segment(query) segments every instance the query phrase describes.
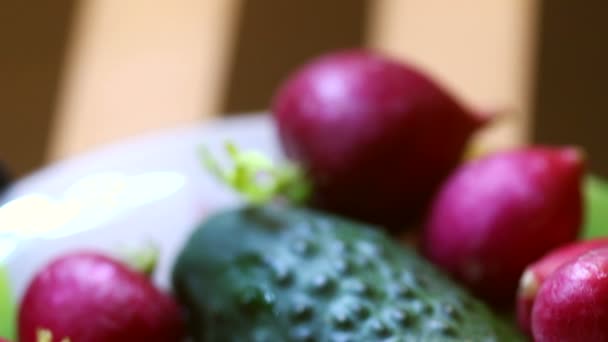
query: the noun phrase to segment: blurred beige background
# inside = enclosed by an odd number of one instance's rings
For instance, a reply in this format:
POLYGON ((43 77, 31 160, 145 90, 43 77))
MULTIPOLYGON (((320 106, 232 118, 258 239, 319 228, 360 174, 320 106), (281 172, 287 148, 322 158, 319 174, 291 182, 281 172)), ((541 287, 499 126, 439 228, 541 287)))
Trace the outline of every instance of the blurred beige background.
POLYGON ((603 131, 608 121, 608 104, 603 99, 603 86, 608 80, 608 52, 604 39, 608 31, 608 3, 596 1, 583 3, 533 0, 382 0, 286 1, 276 0, 172 1, 148 0, 84 0, 45 2, 32 6, 16 1, 0 2, 0 159, 5 160, 19 176, 51 162, 70 157, 130 136, 204 120, 219 116, 266 109, 276 86, 293 68, 315 55, 335 49, 362 46, 372 47, 422 66, 469 104, 481 109, 506 109, 507 117, 479 137, 488 146, 506 147, 530 141, 580 144, 588 150, 594 171, 608 175, 608 153, 604 152, 603 131))

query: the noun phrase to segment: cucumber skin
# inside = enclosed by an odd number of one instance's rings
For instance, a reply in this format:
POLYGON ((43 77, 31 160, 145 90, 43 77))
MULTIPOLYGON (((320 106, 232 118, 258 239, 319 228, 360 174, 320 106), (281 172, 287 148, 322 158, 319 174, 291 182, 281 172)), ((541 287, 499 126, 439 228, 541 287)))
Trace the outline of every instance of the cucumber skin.
POLYGON ((173 271, 173 281, 177 297, 186 307, 195 341, 258 341, 262 342, 309 341, 519 341, 520 336, 497 319, 488 309, 411 250, 391 240, 377 228, 309 209, 265 205, 243 207, 214 215, 196 229, 179 256, 173 271))

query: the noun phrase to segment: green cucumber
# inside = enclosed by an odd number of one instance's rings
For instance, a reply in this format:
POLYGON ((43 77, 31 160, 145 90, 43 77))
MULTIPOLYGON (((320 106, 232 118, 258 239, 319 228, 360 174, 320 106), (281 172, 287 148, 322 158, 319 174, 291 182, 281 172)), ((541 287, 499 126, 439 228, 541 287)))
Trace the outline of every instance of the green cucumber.
POLYGON ((173 283, 177 297, 186 306, 194 340, 201 342, 224 341, 228 342, 345 341, 518 341, 522 337, 492 314, 488 308, 411 250, 393 241, 377 228, 313 210, 273 205, 253 205, 216 214, 200 225, 186 243, 173 269, 173 283))

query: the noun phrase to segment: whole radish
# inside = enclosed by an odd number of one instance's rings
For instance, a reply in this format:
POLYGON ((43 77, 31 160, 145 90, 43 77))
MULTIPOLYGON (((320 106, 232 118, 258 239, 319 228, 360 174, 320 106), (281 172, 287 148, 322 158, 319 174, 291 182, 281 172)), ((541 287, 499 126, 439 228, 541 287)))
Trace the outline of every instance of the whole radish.
POLYGON ((438 186, 458 164, 470 135, 486 121, 487 116, 477 115, 464 107, 444 89, 415 67, 391 59, 371 51, 349 50, 324 55, 303 66, 288 78, 277 92, 272 108, 282 146, 288 157, 300 164, 311 178, 313 187, 313 204, 328 210, 393 229, 404 229, 421 217, 438 186))
POLYGON ((513 303, 519 279, 526 266, 552 249, 575 239, 580 231, 582 216, 581 178, 585 166, 579 151, 573 148, 530 147, 501 152, 466 164, 456 171, 444 185, 435 199, 423 232, 422 242, 424 253, 430 260, 444 269, 472 289, 474 293, 494 304, 501 305, 513 303))
POLYGON ((158 342, 181 341, 184 335, 184 329, 180 309, 174 300, 153 286, 149 279, 125 265, 103 255, 89 252, 82 252, 63 256, 51 262, 37 274, 27 289, 21 304, 19 314, 19 342, 37 342, 37 330, 42 328, 46 329, 58 338, 67 338, 75 342, 116 342, 139 341, 158 342))
POLYGON ((579 342, 588 341, 599 342, 608 341, 608 248, 591 249, 591 251, 565 264, 550 275, 542 285, 536 297, 532 313, 532 329, 535 342, 579 342))
POLYGON ((544 256, 539 260, 528 266, 520 279, 519 288, 517 294, 517 312, 518 324, 523 331, 531 335, 531 314, 533 305, 537 294, 540 287, 543 283, 554 271, 567 262, 575 259, 588 251, 601 247, 608 247, 608 238, 598 238, 598 239, 575 242, 556 249, 544 256))

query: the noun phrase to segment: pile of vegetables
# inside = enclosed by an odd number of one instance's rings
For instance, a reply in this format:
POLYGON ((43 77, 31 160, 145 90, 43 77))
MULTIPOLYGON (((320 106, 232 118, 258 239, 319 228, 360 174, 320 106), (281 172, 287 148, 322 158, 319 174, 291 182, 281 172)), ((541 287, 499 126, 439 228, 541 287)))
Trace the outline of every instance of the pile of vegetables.
POLYGON ((34 277, 21 302, 18 320, 18 341, 30 342, 53 336, 74 342, 181 341, 188 335, 195 341, 517 341, 532 338, 536 341, 608 341, 608 237, 579 241, 584 223, 586 171, 583 152, 571 146, 524 146, 461 162, 472 135, 493 119, 491 115, 467 107, 420 69, 371 51, 359 50, 330 53, 313 60, 294 72, 278 90, 272 102, 272 115, 287 162, 278 166, 256 152, 243 152, 231 144, 227 150, 233 164, 227 168, 206 152, 202 155, 206 169, 245 197, 247 204, 207 216, 194 231, 179 254, 173 270, 171 294, 156 288, 145 274, 117 259, 91 251, 75 251, 51 261, 34 277), (416 236, 417 243, 404 243, 403 235, 416 236))

